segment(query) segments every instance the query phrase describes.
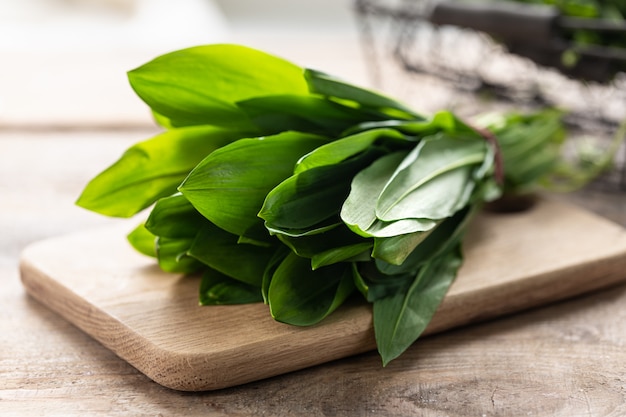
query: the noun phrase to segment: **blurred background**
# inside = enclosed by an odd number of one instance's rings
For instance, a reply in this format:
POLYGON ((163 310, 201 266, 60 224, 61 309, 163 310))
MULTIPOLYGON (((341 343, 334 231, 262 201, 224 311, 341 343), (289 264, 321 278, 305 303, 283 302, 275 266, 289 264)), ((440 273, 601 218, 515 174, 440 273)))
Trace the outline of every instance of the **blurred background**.
POLYGON ((126 80, 126 72, 163 53, 194 45, 219 42, 237 42, 278 54, 299 64, 318 68, 359 81, 366 79, 351 0, 317 0, 313 2, 278 0, 179 0, 175 2, 166 0, 0 0, 0 127, 12 128, 113 126, 117 127, 140 126, 151 122, 147 109, 134 95, 126 80))

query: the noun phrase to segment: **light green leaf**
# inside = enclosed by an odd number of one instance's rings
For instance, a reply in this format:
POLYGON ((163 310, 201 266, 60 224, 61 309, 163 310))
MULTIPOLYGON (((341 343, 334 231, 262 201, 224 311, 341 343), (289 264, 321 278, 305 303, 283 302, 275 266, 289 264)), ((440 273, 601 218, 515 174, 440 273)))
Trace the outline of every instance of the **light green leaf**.
POLYGON ((351 184, 351 189, 349 194, 342 206, 340 214, 342 221, 356 233, 366 237, 371 236, 367 231, 377 221, 376 212, 376 206, 378 197, 402 160, 406 157, 407 153, 399 151, 379 158, 368 167, 363 169, 353 177, 351 184))
POLYGON ((156 236, 151 233, 146 229, 144 224, 142 223, 135 228, 127 235, 127 239, 131 246, 140 253, 148 256, 155 257, 157 256, 155 242, 156 236))
POLYGON ((172 195, 188 174, 206 155, 240 137, 244 133, 236 129, 226 130, 204 126, 172 130, 165 132, 145 141, 138 143, 127 150, 118 161, 90 181, 80 196, 76 204, 87 209, 109 216, 130 217, 152 204, 160 198, 172 195))
POLYGON ((157 113, 168 119, 172 126, 201 125, 209 124, 240 129, 254 129, 247 116, 235 103, 244 100, 259 96, 278 94, 308 94, 308 87, 303 76, 303 69, 285 60, 244 46, 220 44, 194 47, 165 54, 128 73, 131 85, 140 98, 157 113))
POLYGON ((411 218, 440 219, 451 216, 459 205, 464 205, 469 197, 464 191, 471 184, 473 170, 482 165, 487 153, 487 143, 483 140, 437 135, 425 139, 404 159, 379 196, 376 208, 376 217, 382 220, 389 221, 411 218), (465 202, 459 202, 460 196, 467 197, 465 202))
POLYGON ((214 152, 201 162, 189 175, 179 189, 200 213, 222 229, 237 235, 246 235, 248 230, 263 222, 256 216, 263 205, 266 195, 277 185, 292 174, 295 163, 303 155, 327 142, 326 138, 314 135, 295 132, 286 132, 281 134, 264 138, 242 139, 225 146, 214 152))

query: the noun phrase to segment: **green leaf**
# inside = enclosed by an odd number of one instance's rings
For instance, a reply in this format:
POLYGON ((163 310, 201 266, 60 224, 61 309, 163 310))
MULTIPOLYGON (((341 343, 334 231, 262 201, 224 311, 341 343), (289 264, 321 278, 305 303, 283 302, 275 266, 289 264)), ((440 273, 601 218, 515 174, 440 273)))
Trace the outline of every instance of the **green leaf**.
POLYGON ((426 328, 455 278, 462 261, 460 242, 453 249, 432 260, 422 267, 408 289, 378 300, 373 303, 373 317, 377 346, 383 361, 384 366, 404 352, 422 333, 426 328))
POLYGON ((82 207, 109 216, 130 217, 152 204, 160 198, 172 195, 188 174, 204 157, 219 148, 241 137, 243 133, 236 129, 226 130, 205 126, 180 129, 168 131, 130 147, 118 161, 90 181, 76 203, 82 207))
POLYGON ((382 111, 387 110, 396 110, 392 114, 401 118, 408 119, 421 119, 423 118, 407 106, 396 100, 376 92, 352 85, 328 74, 310 69, 306 69, 304 75, 308 83, 311 92, 323 95, 352 101, 362 106, 382 111))
POLYGON ((127 239, 131 246, 140 253, 148 256, 155 257, 157 256, 155 242, 156 236, 151 233, 146 229, 144 224, 142 223, 135 228, 127 235, 127 239))
POLYGON ((303 76, 303 69, 285 60, 247 47, 221 44, 194 47, 165 54, 128 73, 131 85, 140 98, 157 113, 168 119, 172 126, 203 125, 209 124, 240 129, 254 129, 246 114, 235 103, 255 97, 276 94, 308 94, 308 87, 303 76))
POLYGON ((230 277, 253 286, 261 287, 264 271, 276 248, 252 245, 238 242, 238 236, 229 233, 208 222, 202 228, 188 251, 189 255, 197 259, 206 265, 230 277))
POLYGON ((286 132, 275 136, 239 140, 221 148, 204 159, 189 175, 179 189, 200 213, 222 229, 237 235, 246 235, 248 230, 263 222, 256 215, 263 205, 266 195, 278 184, 292 174, 294 165, 300 157, 329 140, 316 135, 293 132, 286 132))
POLYGON ((319 147, 303 157, 296 166, 294 172, 297 174, 312 168, 329 165, 334 165, 368 150, 377 142, 385 139, 392 140, 402 143, 408 142, 405 136, 392 129, 377 129, 341 138, 319 147))
POLYGON ((159 199, 151 211, 145 225, 146 229, 150 231, 154 235, 174 238, 195 237, 198 231, 207 221, 191 204, 182 194, 177 194, 172 196, 159 199))
POLYGON ((312 256, 311 261, 311 266, 314 271, 322 267, 335 264, 340 262, 355 261, 366 261, 370 260, 370 253, 373 243, 371 242, 364 242, 346 246, 336 247, 318 253, 312 256))
POLYGON ((155 243, 158 262, 159 266, 163 271, 175 273, 193 273, 203 268, 202 264, 197 259, 190 257, 187 253, 193 242, 194 238, 177 238, 157 237, 155 243))
POLYGON ((377 221, 376 212, 376 205, 378 197, 402 160, 406 157, 407 153, 399 151, 394 153, 380 157, 368 167, 362 170, 354 176, 352 180, 350 193, 343 203, 340 213, 342 221, 356 233, 367 237, 372 235, 366 232, 377 221))
POLYGON ((262 297, 260 288, 243 283, 211 269, 207 269, 203 274, 200 285, 199 292, 199 301, 201 305, 227 305, 253 303, 262 301, 262 297))
POLYGON ((466 191, 467 187, 473 187, 474 181, 472 174, 475 169, 483 164, 487 153, 487 145, 485 140, 436 135, 424 139, 400 164, 379 196, 376 208, 376 217, 382 220, 389 221, 409 218, 440 219, 451 216, 459 207, 466 204, 470 195, 466 191))
POLYGON ((349 264, 341 263, 321 268, 315 271, 311 270, 310 261, 290 253, 276 269, 271 280, 268 295, 268 301, 272 316, 275 320, 289 324, 301 326, 306 326, 316 324, 341 305, 354 289, 351 268, 349 264))
POLYGON ((369 115, 358 110, 320 97, 290 94, 257 97, 236 103, 265 134, 273 134, 290 130, 327 135, 338 135, 344 130, 353 125, 362 121, 372 119, 369 115))
POLYGON ((281 229, 304 229, 314 227, 325 220, 336 216, 349 192, 351 178, 381 154, 375 149, 371 149, 355 157, 335 165, 318 166, 291 176, 269 192, 258 215, 266 221, 266 227, 276 230, 281 229))

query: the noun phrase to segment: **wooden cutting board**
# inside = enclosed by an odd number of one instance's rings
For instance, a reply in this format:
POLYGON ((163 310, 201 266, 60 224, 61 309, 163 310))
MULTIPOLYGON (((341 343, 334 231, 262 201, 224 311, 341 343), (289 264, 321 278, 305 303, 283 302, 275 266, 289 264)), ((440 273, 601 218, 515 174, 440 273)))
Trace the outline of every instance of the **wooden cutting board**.
MULTIPOLYGON (((125 243, 126 227, 93 230, 34 243, 23 251, 21 262, 21 275, 24 286, 31 295, 95 338, 156 382, 170 388, 188 391, 212 390, 242 384, 375 349, 370 306, 357 302, 345 306, 317 326, 299 328, 277 323, 270 318, 267 306, 260 304, 240 306, 200 307, 197 301, 199 279, 160 272, 152 259, 138 254, 125 243)), ((626 280, 626 229, 575 207, 549 200, 541 200, 532 210, 515 214, 484 213, 474 220, 466 240, 464 265, 427 331, 432 333, 518 311, 584 293, 626 280)))

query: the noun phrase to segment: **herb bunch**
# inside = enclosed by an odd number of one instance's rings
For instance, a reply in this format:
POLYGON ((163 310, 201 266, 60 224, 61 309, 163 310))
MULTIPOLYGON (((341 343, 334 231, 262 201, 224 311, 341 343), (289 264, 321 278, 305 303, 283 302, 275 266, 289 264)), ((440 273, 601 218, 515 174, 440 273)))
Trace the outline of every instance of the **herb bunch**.
POLYGON ((303 327, 320 322, 350 297, 359 295, 372 304, 377 346, 385 365, 398 356, 422 334, 462 265, 462 236, 471 217, 483 204, 507 193, 527 192, 545 181, 559 159, 559 149, 564 137, 558 111, 487 118, 474 128, 447 111, 423 116, 396 100, 256 50, 236 45, 208 45, 181 50, 161 56, 127 74, 134 91, 151 109, 163 132, 128 149, 120 159, 89 182, 76 204, 107 216, 130 217, 148 210, 147 218, 127 238, 138 251, 154 257, 163 271, 202 275, 198 298, 203 305, 266 302, 274 320, 303 327), (497 143, 484 130, 485 126, 497 134, 497 143))

